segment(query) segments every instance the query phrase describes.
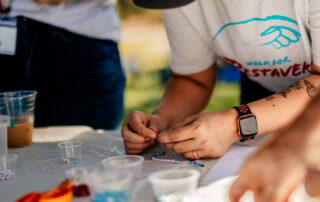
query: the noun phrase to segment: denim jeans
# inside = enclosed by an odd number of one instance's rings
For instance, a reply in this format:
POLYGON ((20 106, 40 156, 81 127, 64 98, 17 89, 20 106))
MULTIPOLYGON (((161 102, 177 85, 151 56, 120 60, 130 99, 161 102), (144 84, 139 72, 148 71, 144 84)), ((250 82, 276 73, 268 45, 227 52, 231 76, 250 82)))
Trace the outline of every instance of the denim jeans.
POLYGON ((0 55, 0 67, 1 71, 0 86, 0 92, 4 91, 25 89, 38 90, 38 95, 36 100, 35 119, 35 126, 64 125, 87 125, 94 128, 111 129, 115 129, 118 125, 122 117, 123 111, 123 96, 125 84, 125 79, 121 65, 117 44, 108 40, 100 40, 78 35, 67 31, 63 29, 55 27, 29 19, 19 17, 18 22, 19 26, 17 52, 15 56, 0 55))

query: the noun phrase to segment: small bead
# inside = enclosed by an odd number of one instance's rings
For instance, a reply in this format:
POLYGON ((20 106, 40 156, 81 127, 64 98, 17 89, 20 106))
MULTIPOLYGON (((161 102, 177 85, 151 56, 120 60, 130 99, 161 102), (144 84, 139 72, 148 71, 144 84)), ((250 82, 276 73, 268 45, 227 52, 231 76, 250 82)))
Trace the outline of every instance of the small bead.
POLYGON ((11 179, 11 176, 8 172, 5 176, 6 181, 7 180, 11 179))

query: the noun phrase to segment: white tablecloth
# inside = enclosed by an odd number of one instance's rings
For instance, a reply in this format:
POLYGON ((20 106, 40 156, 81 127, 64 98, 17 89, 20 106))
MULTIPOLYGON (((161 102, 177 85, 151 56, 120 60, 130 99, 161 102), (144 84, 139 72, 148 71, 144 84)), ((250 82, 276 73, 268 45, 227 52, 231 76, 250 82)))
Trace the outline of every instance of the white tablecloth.
MULTIPOLYGON (((39 128, 35 129, 34 138, 34 142, 31 146, 15 149, 9 149, 9 153, 18 155, 16 175, 14 179, 7 181, 0 181, 0 202, 11 202, 18 198, 24 194, 36 190, 42 192, 53 188, 59 185, 62 181, 66 179, 65 172, 71 166, 61 163, 59 148, 57 148, 57 142, 73 139, 74 140, 80 140, 84 142, 82 162, 78 166, 101 166, 101 160, 110 156, 125 154, 121 136, 119 131, 95 131, 88 127, 82 126, 77 127, 57 127, 39 128)), ((201 174, 200 180, 206 175, 216 162, 216 160, 204 160, 200 162, 205 163, 205 167, 201 167, 190 165, 173 164, 155 161, 151 161, 152 154, 163 151, 167 151, 167 158, 184 159, 181 155, 168 151, 164 147, 160 145, 149 149, 143 154, 145 159, 143 164, 141 176, 134 182, 131 197, 131 201, 154 201, 151 188, 146 179, 149 174, 156 171, 173 168, 190 168, 197 169, 201 174)), ((86 197, 84 198, 74 198, 74 201, 90 201, 90 198, 86 197)))

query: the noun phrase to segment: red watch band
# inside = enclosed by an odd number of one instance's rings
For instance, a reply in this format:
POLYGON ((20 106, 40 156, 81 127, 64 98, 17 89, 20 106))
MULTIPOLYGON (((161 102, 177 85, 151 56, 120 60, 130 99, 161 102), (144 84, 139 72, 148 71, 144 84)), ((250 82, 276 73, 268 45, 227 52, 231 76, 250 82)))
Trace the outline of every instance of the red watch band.
POLYGON ((234 107, 237 111, 239 116, 247 115, 248 114, 252 114, 252 113, 248 106, 246 105, 241 105, 234 107))

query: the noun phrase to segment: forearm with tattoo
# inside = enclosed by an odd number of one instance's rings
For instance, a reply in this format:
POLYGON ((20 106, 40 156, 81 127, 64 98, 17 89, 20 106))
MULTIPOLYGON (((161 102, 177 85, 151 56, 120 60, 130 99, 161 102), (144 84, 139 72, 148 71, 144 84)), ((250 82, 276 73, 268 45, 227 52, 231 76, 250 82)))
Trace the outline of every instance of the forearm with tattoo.
MULTIPOLYGON (((297 82, 291 85, 287 88, 284 89, 277 93, 279 95, 283 97, 283 98, 287 98, 288 96, 291 92, 303 89, 302 85, 300 84, 302 83, 301 81, 297 81, 297 82)), ((316 86, 311 82, 305 79, 304 78, 303 82, 306 87, 306 91, 310 98, 311 96, 311 98, 315 95, 316 95, 319 89, 319 86, 316 86)), ((267 101, 272 101, 274 99, 274 95, 272 95, 266 98, 267 101)))

